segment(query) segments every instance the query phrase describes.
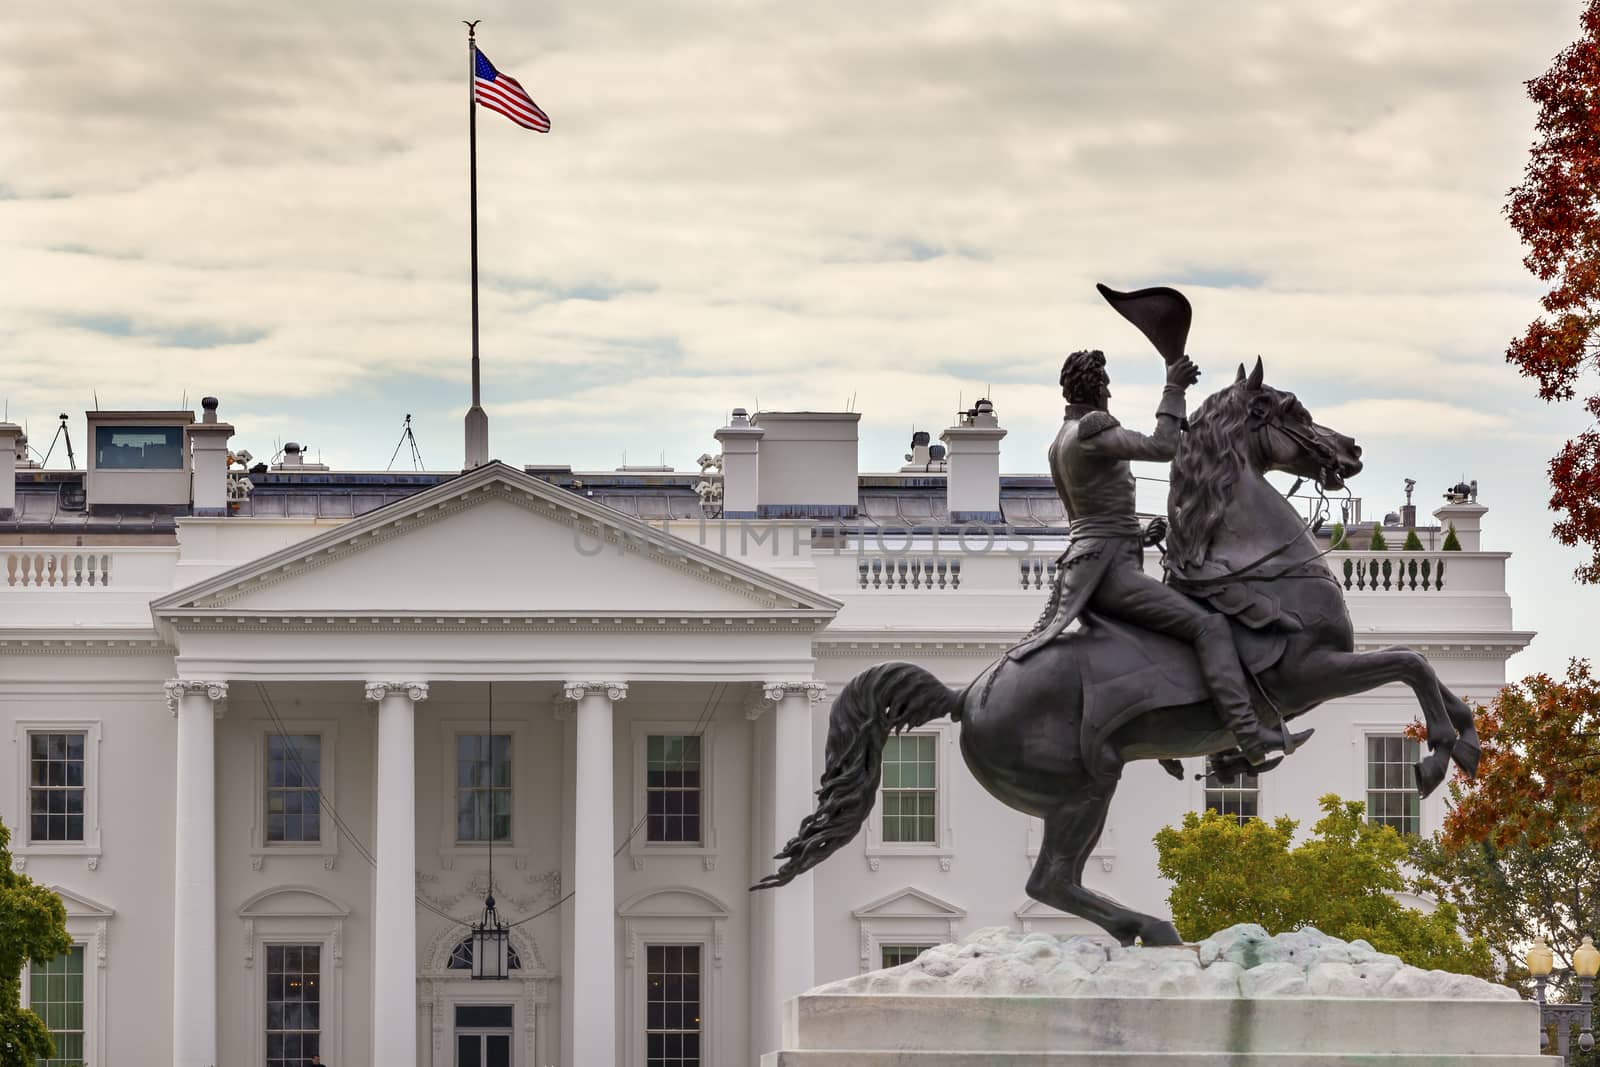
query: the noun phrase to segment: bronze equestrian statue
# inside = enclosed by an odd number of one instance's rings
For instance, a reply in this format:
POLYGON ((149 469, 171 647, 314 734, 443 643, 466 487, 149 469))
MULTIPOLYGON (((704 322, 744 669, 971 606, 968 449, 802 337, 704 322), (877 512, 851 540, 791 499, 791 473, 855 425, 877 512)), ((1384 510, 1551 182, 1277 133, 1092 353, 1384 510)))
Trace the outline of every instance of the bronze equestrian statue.
POLYGON ((1276 469, 1335 490, 1362 468, 1354 440, 1316 423, 1296 396, 1265 384, 1262 362, 1202 403, 1182 433, 1183 391, 1199 375, 1183 354, 1190 317, 1187 301, 1171 288, 1118 293, 1101 286, 1103 295, 1155 343, 1170 368, 1153 435, 1124 430, 1105 411, 1103 357, 1070 358, 1062 380, 1069 404, 1050 464, 1073 525, 1051 601, 1034 632, 958 691, 912 663, 887 663, 868 669, 845 685, 833 703, 817 807, 777 856, 783 865, 752 888, 776 888, 815 866, 856 836, 875 803, 886 737, 945 716, 959 722, 962 754, 974 777, 1002 803, 1045 820, 1044 840, 1026 889, 1031 898, 1099 925, 1123 944, 1174 945, 1182 940, 1171 922, 1131 910, 1083 886, 1082 871, 1101 832, 1123 765, 1132 760, 1157 759, 1172 770, 1182 758, 1205 757, 1225 773, 1277 765, 1268 752, 1291 749, 1310 734, 1290 735, 1286 723, 1325 702, 1398 681, 1412 688, 1425 718, 1428 753, 1415 765, 1419 793, 1425 797, 1443 781, 1452 760, 1469 777, 1476 772, 1479 748, 1470 708, 1443 687, 1425 657, 1402 646, 1357 654, 1342 587, 1327 568, 1313 530, 1264 476, 1276 469), (1142 575, 1142 534, 1133 516, 1130 459, 1171 458, 1166 586, 1142 575))

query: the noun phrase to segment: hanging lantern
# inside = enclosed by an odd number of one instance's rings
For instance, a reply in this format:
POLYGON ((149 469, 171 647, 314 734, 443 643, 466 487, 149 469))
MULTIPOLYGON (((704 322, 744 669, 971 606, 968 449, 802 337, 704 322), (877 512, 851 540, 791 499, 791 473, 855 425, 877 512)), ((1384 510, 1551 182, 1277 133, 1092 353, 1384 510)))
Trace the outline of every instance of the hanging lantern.
POLYGON ((472 957, 471 979, 476 980, 506 980, 509 976, 509 927, 501 922, 497 914, 493 895, 487 895, 485 902, 485 908, 481 922, 473 926, 471 935, 472 957))

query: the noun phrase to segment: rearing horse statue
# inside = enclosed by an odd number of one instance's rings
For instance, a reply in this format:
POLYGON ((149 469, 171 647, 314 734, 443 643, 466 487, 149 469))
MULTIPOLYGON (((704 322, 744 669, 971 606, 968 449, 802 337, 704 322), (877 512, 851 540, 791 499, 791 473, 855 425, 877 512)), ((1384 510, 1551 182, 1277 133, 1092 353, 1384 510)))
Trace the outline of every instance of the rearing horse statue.
MULTIPOLYGON (((1122 767, 1130 761, 1236 755, 1238 742, 1219 720, 1190 645, 1093 614, 1083 612, 1078 626, 1021 660, 1001 656, 962 690, 952 689, 913 663, 886 663, 866 670, 844 685, 832 708, 817 806, 776 858, 785 862, 753 889, 773 888, 814 867, 855 837, 875 803, 887 736, 946 716, 959 722, 962 755, 975 778, 1003 804, 1044 820, 1044 840, 1026 889, 1031 898, 1097 924, 1124 944, 1173 945, 1182 942, 1172 922, 1134 911, 1082 885, 1085 864, 1102 831, 1122 767)), ((1293 394, 1267 386, 1259 359, 1254 369, 1207 399, 1195 413, 1172 466, 1171 492, 1174 544, 1168 582, 1209 605, 1245 605, 1231 620, 1241 659, 1253 683, 1252 702, 1264 716, 1284 723, 1330 700, 1401 681, 1413 691, 1426 721, 1428 753, 1415 765, 1419 793, 1425 797, 1444 779, 1452 760, 1471 777, 1480 755, 1471 710, 1444 687, 1423 655, 1403 647, 1356 653, 1343 590, 1321 558, 1325 554, 1298 512, 1264 477, 1271 470, 1311 479, 1332 490, 1361 468, 1352 439, 1318 424, 1293 394), (1260 625, 1260 612, 1270 610, 1278 625, 1260 625)))

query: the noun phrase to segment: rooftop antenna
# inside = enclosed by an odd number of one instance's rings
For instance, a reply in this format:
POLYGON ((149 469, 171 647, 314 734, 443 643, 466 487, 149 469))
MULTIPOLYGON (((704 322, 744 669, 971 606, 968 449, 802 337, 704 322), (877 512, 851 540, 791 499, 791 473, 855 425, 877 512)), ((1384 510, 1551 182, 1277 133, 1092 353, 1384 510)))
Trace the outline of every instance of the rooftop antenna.
POLYGON ((55 434, 40 466, 46 466, 57 441, 64 439, 69 460, 69 469, 76 471, 75 457, 67 424, 68 415, 62 412, 58 417, 60 421, 55 434))
POLYGON ((182 398, 179 406, 180 410, 185 410, 189 407, 187 399, 187 392, 185 389, 182 394, 182 398))
POLYGON ((92 390, 95 407, 95 409, 97 412, 101 409, 98 400, 97 389, 92 390))
POLYGON ((387 470, 392 470, 395 460, 402 445, 409 443, 414 470, 419 471, 424 469, 423 461, 412 428, 412 415, 408 413, 404 417, 403 432, 389 463, 387 470))

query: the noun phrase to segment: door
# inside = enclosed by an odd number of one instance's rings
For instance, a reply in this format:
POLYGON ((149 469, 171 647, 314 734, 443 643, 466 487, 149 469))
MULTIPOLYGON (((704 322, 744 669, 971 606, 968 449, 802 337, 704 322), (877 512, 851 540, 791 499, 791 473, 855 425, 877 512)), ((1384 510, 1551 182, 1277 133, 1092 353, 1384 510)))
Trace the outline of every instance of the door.
POLYGON ((513 1010, 510 1005, 458 1005, 455 1010, 455 1031, 456 1053, 454 1067, 512 1067, 512 1036, 513 1010))

